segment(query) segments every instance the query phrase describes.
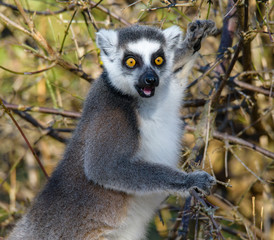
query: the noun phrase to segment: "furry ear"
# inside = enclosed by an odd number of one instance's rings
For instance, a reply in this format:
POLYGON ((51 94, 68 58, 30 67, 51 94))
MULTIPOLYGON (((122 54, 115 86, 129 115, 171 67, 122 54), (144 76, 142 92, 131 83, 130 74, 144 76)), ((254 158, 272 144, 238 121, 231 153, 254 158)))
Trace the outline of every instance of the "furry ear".
POLYGON ((182 42, 182 33, 179 27, 177 26, 173 26, 164 30, 163 33, 166 39, 168 48, 171 49, 173 49, 177 47, 175 46, 180 46, 182 42))
POLYGON ((101 54, 111 58, 112 60, 117 47, 118 41, 118 34, 116 31, 112 30, 100 29, 96 34, 96 43, 99 48, 100 48, 101 52, 101 54))

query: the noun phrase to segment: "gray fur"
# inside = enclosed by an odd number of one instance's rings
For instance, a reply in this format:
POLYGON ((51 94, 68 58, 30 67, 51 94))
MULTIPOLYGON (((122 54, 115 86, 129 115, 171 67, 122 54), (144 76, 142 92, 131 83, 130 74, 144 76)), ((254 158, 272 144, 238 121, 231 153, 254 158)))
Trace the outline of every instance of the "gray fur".
MULTIPOLYGON (((167 69, 173 57, 167 50, 175 54, 176 63, 181 60, 183 66, 186 62, 185 58, 179 56, 178 50, 188 57, 195 52, 194 43, 198 39, 193 32, 201 32, 201 27, 188 33, 181 47, 174 44, 177 40, 181 45, 181 36, 169 30, 165 31, 145 26, 134 26, 129 28, 117 31, 107 30, 100 31, 97 36, 97 42, 102 51, 105 61, 105 70, 101 76, 92 86, 84 105, 83 114, 70 142, 67 147, 63 158, 44 188, 34 201, 32 206, 26 215, 20 220, 8 239, 13 240, 30 240, 81 239, 97 240, 101 239, 114 240, 135 240, 143 238, 144 233, 140 233, 151 216, 136 224, 136 231, 127 232, 127 223, 138 216, 137 207, 139 202, 143 204, 145 200, 155 202, 153 196, 159 194, 164 196, 168 193, 177 193, 182 194, 189 189, 197 188, 208 194, 215 180, 203 170, 188 174, 168 165, 147 161, 140 152, 143 147, 141 135, 141 118, 152 118, 154 113, 151 109, 161 107, 155 103, 168 89, 168 80, 162 87, 162 92, 157 90, 156 95, 148 99, 127 93, 115 86, 113 78, 108 71, 107 60, 114 62, 117 48, 125 47, 136 39, 145 38, 159 42, 165 49, 167 65, 158 71, 154 66, 155 73, 164 75, 168 72, 169 78, 173 78, 172 71, 167 69)), ((157 206, 151 205, 151 215, 157 206)), ((148 144, 157 144, 157 138, 148 144)), ((199 35, 199 39, 207 34, 203 26, 205 34, 199 35)), ((210 30, 214 28, 208 20, 210 30)), ((131 77, 136 77, 133 73, 131 77)))
POLYGON ((183 42, 176 52, 175 58, 174 71, 180 71, 183 67, 186 64, 193 54, 199 50, 201 46, 201 41, 208 36, 213 35, 215 34, 217 30, 213 21, 209 20, 197 20, 197 21, 189 23, 188 26, 186 36, 183 42))
POLYGON ((118 39, 119 39, 118 43, 118 47, 124 47, 129 43, 135 42, 143 38, 150 40, 154 40, 161 43, 161 45, 165 45, 166 43, 166 39, 161 32, 157 28, 149 26, 139 25, 135 25, 129 28, 123 28, 118 30, 118 39))

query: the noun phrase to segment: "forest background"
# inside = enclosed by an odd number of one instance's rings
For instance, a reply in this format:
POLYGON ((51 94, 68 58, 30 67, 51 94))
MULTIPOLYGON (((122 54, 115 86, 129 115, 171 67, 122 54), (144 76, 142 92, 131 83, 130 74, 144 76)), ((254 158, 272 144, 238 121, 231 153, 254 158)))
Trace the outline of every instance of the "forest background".
POLYGON ((173 195, 164 203, 150 225, 147 239, 274 239, 274 193, 273 188, 274 162, 273 47, 273 1, 238 0, 216 1, 199 0, 195 1, 106 0, 97 2, 80 0, 76 1, 32 0, 0 0, 0 236, 5 237, 30 204, 32 200, 42 187, 62 156, 67 141, 76 125, 81 113, 83 102, 90 86, 103 70, 95 40, 95 35, 99 28, 113 28, 123 27, 138 23, 164 28, 175 25, 185 31, 189 22, 198 19, 210 19, 216 22, 218 29, 216 35, 208 38, 203 42, 198 61, 191 73, 181 117, 186 129, 182 141, 182 159, 179 166, 187 172, 202 168, 215 176, 218 182, 211 195, 207 197, 201 196, 193 191, 190 197, 182 200, 173 195))

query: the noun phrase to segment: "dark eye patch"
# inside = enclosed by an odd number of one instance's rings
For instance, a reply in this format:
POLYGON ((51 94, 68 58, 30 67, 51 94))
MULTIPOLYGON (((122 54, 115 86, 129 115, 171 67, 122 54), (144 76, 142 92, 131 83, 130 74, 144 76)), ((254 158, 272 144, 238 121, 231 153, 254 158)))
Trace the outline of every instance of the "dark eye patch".
POLYGON ((159 67, 163 67, 161 66, 165 65, 165 56, 164 52, 162 48, 160 48, 160 49, 156 51, 156 52, 152 54, 151 60, 151 64, 154 66, 159 67), (163 59, 163 63, 160 65, 156 65, 155 63, 155 59, 159 57, 161 57, 163 59))
POLYGON ((139 67, 143 65, 143 63, 142 59, 140 55, 132 52, 130 51, 125 51, 125 53, 122 61, 122 65, 128 68, 127 65, 127 63, 126 63, 129 58, 133 58, 136 62, 133 68, 130 69, 133 69, 137 67, 139 67))

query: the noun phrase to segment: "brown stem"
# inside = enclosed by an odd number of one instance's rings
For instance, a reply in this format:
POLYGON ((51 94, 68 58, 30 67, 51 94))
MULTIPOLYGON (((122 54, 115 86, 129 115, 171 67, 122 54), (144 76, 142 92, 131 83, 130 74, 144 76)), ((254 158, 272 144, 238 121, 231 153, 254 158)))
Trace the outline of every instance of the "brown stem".
POLYGON ((36 153, 32 147, 30 143, 25 135, 23 131, 17 122, 14 118, 10 111, 5 105, 2 100, 1 98, 0 100, 0 104, 3 108, 5 112, 9 115, 13 122, 14 123, 21 134, 25 141, 32 153, 40 167, 44 174, 47 179, 49 178, 49 177, 45 169, 36 153))
POLYGON ((9 109, 21 111, 25 111, 38 112, 51 114, 65 116, 63 117, 76 118, 80 118, 81 114, 79 112, 75 112, 58 109, 48 108, 44 107, 30 106, 18 105, 9 103, 5 103, 5 106, 9 109))
POLYGON ((43 58, 55 63, 65 69, 82 78, 91 83, 94 79, 80 68, 68 62, 61 58, 61 57, 49 44, 43 36, 39 32, 34 29, 32 30, 34 31, 29 31, 16 23, 12 21, 1 13, 0 14, 0 20, 2 20, 6 25, 10 25, 15 28, 25 33, 34 39, 41 48, 45 51, 46 55, 49 55, 49 57, 43 57, 43 58))
POLYGON ((212 106, 214 108, 218 102, 218 100, 220 97, 222 91, 226 84, 232 70, 238 58, 240 51, 242 47, 243 41, 243 39, 241 38, 236 49, 233 57, 228 68, 223 77, 221 77, 221 82, 220 80, 219 86, 213 95, 211 96, 212 106))
POLYGON ((263 94, 270 97, 274 97, 274 92, 271 91, 260 87, 257 87, 251 84, 249 84, 236 78, 232 78, 231 81, 236 85, 242 88, 255 92, 263 94))
MULTIPOLYGON (((79 7, 78 4, 71 4, 58 11, 39 11, 23 9, 25 13, 35 14, 38 15, 42 15, 46 16, 55 15, 63 13, 67 11, 74 11, 76 7, 79 7)), ((112 13, 106 8, 98 4, 102 3, 101 2, 100 0, 98 3, 91 1, 88 2, 88 3, 91 7, 92 8, 96 8, 101 11, 109 15, 115 19, 119 21, 123 24, 127 26, 129 26, 132 24, 130 23, 121 17, 114 13, 112 13)), ((0 1, 0 5, 7 7, 15 11, 19 11, 19 10, 16 6, 2 2, 3 1, 0 1)))
POLYGON ((190 193, 193 196, 197 199, 206 210, 209 209, 207 212, 207 215, 210 219, 213 225, 216 230, 216 231, 220 238, 224 240, 224 238, 220 231, 220 227, 215 220, 211 211, 204 200, 201 198, 195 190, 191 190, 190 193))
MULTIPOLYGON (((241 145, 250 149, 252 149, 272 159, 274 159, 274 152, 272 152, 260 147, 257 145, 249 142, 243 139, 230 135, 229 135, 226 133, 222 133, 217 131, 213 131, 213 137, 220 140, 226 141, 237 144, 241 145)), ((197 129, 196 128, 192 126, 186 125, 185 128, 188 131, 193 132, 197 129)))

